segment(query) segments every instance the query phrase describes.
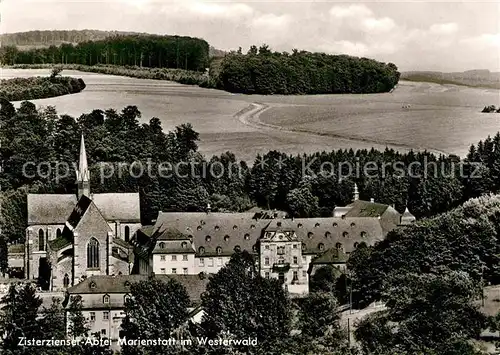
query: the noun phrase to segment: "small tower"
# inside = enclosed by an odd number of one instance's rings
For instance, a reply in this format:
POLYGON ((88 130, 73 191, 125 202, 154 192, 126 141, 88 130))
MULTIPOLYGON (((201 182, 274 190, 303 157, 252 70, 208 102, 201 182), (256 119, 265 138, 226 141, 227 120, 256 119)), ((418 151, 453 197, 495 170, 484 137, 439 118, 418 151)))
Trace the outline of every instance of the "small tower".
POLYGON ((83 134, 82 133, 81 140, 79 156, 79 164, 78 169, 76 172, 76 182, 78 189, 78 200, 84 195, 90 198, 90 173, 88 169, 87 157, 86 152, 83 134))
POLYGON ((400 224, 403 225, 407 225, 411 224, 416 221, 416 220, 415 216, 411 214, 408 208, 409 207, 406 207, 404 212, 401 217, 401 221, 400 224))
POLYGON ((357 184, 355 182, 354 187, 354 201, 360 200, 359 199, 359 193, 357 184))

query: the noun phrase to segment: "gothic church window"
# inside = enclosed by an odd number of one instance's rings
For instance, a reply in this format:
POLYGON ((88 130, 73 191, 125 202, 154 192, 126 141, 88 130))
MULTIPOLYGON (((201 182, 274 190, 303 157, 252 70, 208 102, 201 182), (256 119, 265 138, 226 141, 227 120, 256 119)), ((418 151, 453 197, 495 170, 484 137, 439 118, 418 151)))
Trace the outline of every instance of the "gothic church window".
POLYGON ((108 295, 104 295, 103 298, 103 303, 108 304, 110 301, 110 296, 108 295))
POLYGON ((43 229, 39 229, 39 241, 38 239, 39 246, 39 251, 44 251, 45 249, 45 238, 43 229))
POLYGON ((125 241, 128 242, 129 242, 130 236, 130 228, 129 226, 125 226, 125 241))
POLYGON ((99 243, 97 239, 93 238, 91 238, 88 244, 87 249, 87 268, 99 268, 99 243))
POLYGON ((62 234, 61 229, 59 228, 57 228, 56 233, 56 238, 60 238, 62 234))
POLYGON ((63 284, 66 289, 69 285, 69 278, 68 274, 65 274, 63 281, 63 284))

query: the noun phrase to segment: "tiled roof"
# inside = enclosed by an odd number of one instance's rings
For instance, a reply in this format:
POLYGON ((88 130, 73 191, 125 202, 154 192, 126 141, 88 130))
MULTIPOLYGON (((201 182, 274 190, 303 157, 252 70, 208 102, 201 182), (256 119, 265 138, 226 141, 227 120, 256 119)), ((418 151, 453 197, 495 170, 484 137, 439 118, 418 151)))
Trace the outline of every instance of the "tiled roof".
POLYGON ((358 200, 347 206, 352 208, 346 213, 345 217, 377 217, 382 215, 386 211, 389 206, 384 204, 360 200, 358 200))
POLYGON ((264 231, 279 230, 293 230, 303 245, 303 251, 307 254, 317 254, 331 248, 336 248, 338 242, 347 251, 355 250, 355 244, 363 242, 367 244, 372 244, 384 238, 385 234, 380 218, 347 217, 343 218, 338 217, 293 219, 276 219, 258 220, 252 219, 251 213, 160 213, 155 226, 160 232, 169 228, 174 228, 193 237, 193 241, 198 256, 226 255, 232 255, 237 245, 242 250, 252 251, 264 231), (217 253, 218 246, 222 252, 217 253), (200 248, 204 249, 202 254, 200 248))
POLYGON ((74 228, 77 226, 90 206, 92 202, 87 196, 83 195, 78 202, 71 213, 67 221, 70 226, 74 228))
POLYGON ((334 248, 330 248, 325 252, 321 254, 317 257, 312 260, 311 263, 314 264, 325 264, 340 263, 344 263, 348 260, 348 256, 342 251, 344 250, 334 248))
POLYGON ((93 194, 92 199, 107 221, 112 221, 116 220, 140 223, 140 202, 139 193, 103 193, 99 194, 93 194))
MULTIPOLYGON (((121 293, 125 294, 130 292, 130 284, 148 280, 148 275, 120 275, 116 276, 92 276, 72 287, 68 288, 68 294, 102 294, 121 293), (95 283, 95 287, 91 288, 91 283, 95 283)), ((181 283, 186 289, 192 303, 199 303, 201 299, 201 295, 204 291, 209 281, 208 277, 202 277, 199 275, 155 275, 154 277, 165 282, 171 279, 173 279, 181 283)))
MULTIPOLYGON (((76 195, 70 194, 28 194, 27 200, 28 212, 28 225, 49 224, 64 224, 72 212, 78 201, 76 195)), ((117 220, 140 223, 140 205, 138 193, 104 193, 102 194, 93 194, 91 198, 107 221, 117 220)))
POLYGON ((323 218, 283 219, 272 220, 269 226, 270 230, 277 227, 277 223, 281 223, 281 228, 294 231, 303 246, 303 253, 308 254, 317 254, 332 248, 336 248, 338 243, 347 252, 354 251, 356 243, 364 242, 369 245, 383 239, 385 236, 379 218, 361 218, 347 217, 343 218, 331 217, 323 218))
POLYGON ((70 194, 28 194, 27 198, 28 216, 28 225, 45 224, 64 224, 77 203, 77 199, 76 195, 70 194))

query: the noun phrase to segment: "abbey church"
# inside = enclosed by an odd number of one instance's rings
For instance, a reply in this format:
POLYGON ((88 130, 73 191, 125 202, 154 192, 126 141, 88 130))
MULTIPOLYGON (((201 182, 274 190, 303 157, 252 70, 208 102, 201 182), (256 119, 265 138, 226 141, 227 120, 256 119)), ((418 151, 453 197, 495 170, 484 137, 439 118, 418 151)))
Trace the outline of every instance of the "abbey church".
POLYGON ((25 257, 25 278, 30 279, 39 279, 44 288, 56 291, 77 284, 84 279, 93 275, 130 275, 133 258, 129 239, 141 226, 139 193, 111 193, 93 194, 90 187, 90 172, 88 166, 84 139, 82 135, 79 156, 79 166, 76 174, 77 194, 29 194, 27 198, 28 218, 28 226, 26 230, 25 257))

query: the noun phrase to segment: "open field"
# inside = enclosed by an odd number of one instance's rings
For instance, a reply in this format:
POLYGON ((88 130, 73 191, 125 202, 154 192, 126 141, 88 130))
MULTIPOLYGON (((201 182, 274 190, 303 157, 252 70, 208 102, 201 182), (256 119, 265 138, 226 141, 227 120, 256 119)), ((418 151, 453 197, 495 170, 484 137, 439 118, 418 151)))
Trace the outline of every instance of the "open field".
MULTIPOLYGON (((97 108, 103 109, 112 108, 119 110, 128 105, 136 105, 142 112, 142 119, 146 121, 153 117, 159 117, 165 129, 169 130, 182 123, 190 122, 201 135, 200 151, 206 155, 219 154, 226 151, 233 151, 239 159, 253 160, 257 154, 275 149, 294 154, 323 150, 374 147, 382 150, 387 146, 400 150, 417 149, 426 149, 465 156, 470 144, 500 131, 500 118, 479 113, 486 104, 500 106, 499 90, 493 90, 424 83, 401 82, 393 93, 364 95, 268 96, 254 95, 236 95, 221 91, 163 81, 131 78, 67 70, 62 75, 81 77, 87 85, 86 89, 78 94, 34 101, 37 105, 55 105, 58 112, 77 116, 97 108), (266 105, 266 109, 251 113, 243 118, 236 114, 254 103, 266 105), (409 103, 410 109, 401 108, 409 103)), ((25 77, 50 74, 49 70, 24 70, 2 69, 0 78, 25 77)))

